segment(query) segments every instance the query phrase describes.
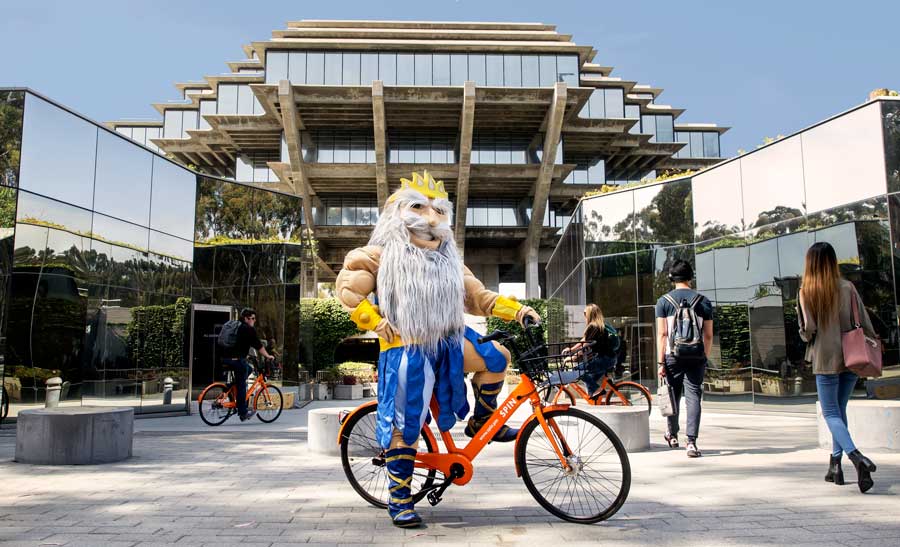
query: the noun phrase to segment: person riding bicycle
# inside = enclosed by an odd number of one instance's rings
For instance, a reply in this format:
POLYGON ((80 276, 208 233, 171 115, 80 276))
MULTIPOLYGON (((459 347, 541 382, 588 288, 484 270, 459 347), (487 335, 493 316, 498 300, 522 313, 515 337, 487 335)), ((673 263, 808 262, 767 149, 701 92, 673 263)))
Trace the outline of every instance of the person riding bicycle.
POLYGON ((240 319, 226 322, 223 326, 219 336, 219 344, 222 348, 222 362, 224 366, 234 371, 234 382, 237 392, 237 399, 236 403, 239 417, 242 422, 247 420, 255 415, 255 410, 248 410, 248 404, 246 399, 247 379, 252 371, 252 367, 246 358, 252 348, 266 359, 275 359, 272 355, 268 353, 258 336, 255 327, 257 318, 255 310, 245 307, 240 314, 240 319))
POLYGON ((584 313, 586 325, 582 338, 578 343, 563 349, 563 354, 576 356, 577 360, 587 362, 580 368, 583 373, 581 379, 588 389, 588 393, 592 395, 599 389, 601 378, 616 367, 618 351, 621 342, 615 327, 606 323, 601 308, 597 305, 592 303, 585 306, 584 313), (583 357, 580 352, 584 352, 583 357))
MULTIPOLYGON (((422 523, 412 504, 411 485, 419 435, 429 413, 429 404, 433 393, 438 404, 437 426, 445 432, 469 414, 464 373, 475 372, 472 381, 476 401, 473 415, 468 421, 464 434, 474 437, 495 409, 510 358, 508 350, 495 342, 478 343, 478 333, 465 325, 464 313, 523 322, 526 315, 539 322, 540 318, 533 309, 487 289, 461 261, 450 225, 452 207, 442 181, 436 181, 426 171, 422 176, 414 172, 412 180, 401 179, 401 188, 388 198, 367 246, 349 252, 334 285, 337 297, 359 327, 379 334, 377 438, 385 452, 390 489, 389 514, 395 526, 415 527, 422 523)), ((518 431, 504 426, 492 440, 505 443, 515 440, 518 431)))

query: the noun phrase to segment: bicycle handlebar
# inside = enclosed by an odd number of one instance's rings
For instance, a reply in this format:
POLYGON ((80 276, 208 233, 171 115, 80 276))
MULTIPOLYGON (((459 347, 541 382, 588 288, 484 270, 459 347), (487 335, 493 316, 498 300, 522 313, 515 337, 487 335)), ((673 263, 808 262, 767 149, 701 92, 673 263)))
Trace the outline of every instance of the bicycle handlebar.
POLYGON ((477 341, 479 344, 483 344, 487 342, 493 341, 504 340, 511 338, 511 335, 507 331, 501 330, 494 330, 493 332, 487 335, 478 338, 477 341))

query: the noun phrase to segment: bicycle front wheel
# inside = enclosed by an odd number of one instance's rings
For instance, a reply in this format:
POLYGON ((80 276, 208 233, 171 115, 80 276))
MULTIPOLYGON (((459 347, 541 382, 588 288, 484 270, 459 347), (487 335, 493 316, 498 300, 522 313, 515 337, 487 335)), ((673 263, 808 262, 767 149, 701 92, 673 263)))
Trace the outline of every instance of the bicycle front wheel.
POLYGON ((283 407, 283 397, 279 388, 273 385, 266 385, 265 389, 260 389, 254 397, 253 407, 256 411, 256 415, 263 423, 270 423, 276 420, 281 414, 283 407))
POLYGON ((634 406, 638 408, 646 407, 649 413, 652 409, 652 401, 650 391, 644 386, 636 382, 628 381, 623 381, 614 384, 615 391, 609 390, 606 396, 605 402, 607 405, 620 406, 634 406))
POLYGON ((516 461, 528 490, 539 504, 552 514, 569 522, 589 524, 608 519, 619 510, 627 498, 630 489, 631 475, 629 459, 622 443, 612 430, 597 417, 575 408, 544 412, 553 440, 562 450, 568 467, 563 466, 545 429, 534 419, 526 424, 516 449, 516 461))
MULTIPOLYGON (((381 508, 387 508, 387 501, 390 496, 385 458, 385 451, 379 444, 376 434, 377 407, 372 405, 357 412, 350 416, 343 430, 340 440, 341 459, 345 475, 356 492, 371 505, 381 508)), ((418 468, 414 469, 411 492, 414 498, 422 489, 433 485, 437 470, 418 468)), ((426 452, 436 452, 436 448, 423 433, 422 438, 426 452)))
POLYGON ((199 398, 199 413, 201 418, 207 425, 214 426, 220 425, 226 421, 234 411, 234 408, 225 408, 224 403, 230 401, 225 383, 213 383, 204 389, 199 398))

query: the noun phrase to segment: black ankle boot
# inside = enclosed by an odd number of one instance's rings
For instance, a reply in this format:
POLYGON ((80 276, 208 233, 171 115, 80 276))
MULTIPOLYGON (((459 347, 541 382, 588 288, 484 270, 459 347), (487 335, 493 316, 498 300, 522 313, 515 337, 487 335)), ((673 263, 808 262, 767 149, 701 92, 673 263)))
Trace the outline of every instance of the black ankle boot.
POLYGON ((858 478, 858 487, 863 494, 873 487, 874 483, 870 474, 876 471, 876 465, 869 459, 857 450, 848 454, 857 472, 858 478))
POLYGON ((830 459, 830 464, 827 473, 825 477, 825 481, 832 482, 837 485, 844 485, 844 477, 841 465, 842 454, 836 456, 832 455, 830 459))

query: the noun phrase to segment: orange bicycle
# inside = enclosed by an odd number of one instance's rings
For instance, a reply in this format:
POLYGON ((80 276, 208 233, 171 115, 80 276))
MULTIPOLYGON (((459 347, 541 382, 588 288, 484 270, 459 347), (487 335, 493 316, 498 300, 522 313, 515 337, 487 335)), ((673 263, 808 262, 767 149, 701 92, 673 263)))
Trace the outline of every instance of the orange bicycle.
POLYGON ((583 400, 589 405, 637 406, 641 407, 646 406, 649 412, 652 408, 652 399, 650 391, 640 383, 627 380, 617 382, 612 380, 605 373, 598 389, 593 393, 589 393, 581 380, 582 370, 571 370, 551 373, 549 382, 540 389, 541 398, 546 402, 556 404, 565 397, 571 405, 575 405, 577 400, 583 400))
MULTIPOLYGON (((237 413, 237 388, 233 381, 233 371, 228 371, 228 382, 215 382, 206 387, 198 397, 198 404, 200 417, 207 425, 216 426, 223 424, 232 415, 237 413)), ((264 423, 274 422, 281 414, 283 406, 283 395, 278 387, 267 383, 267 378, 272 375, 274 364, 273 360, 264 361, 264 367, 254 367, 258 374, 246 395, 248 405, 256 411, 256 416, 264 423)))
MULTIPOLYGON (((516 339, 503 331, 496 331, 478 341, 498 340, 515 354, 521 373, 521 382, 491 416, 485 426, 463 448, 457 446, 450 432, 439 432, 446 452, 440 451, 436 437, 427 423, 421 432, 425 447, 417 453, 411 491, 414 503, 426 498, 431 505, 437 505, 450 484, 465 485, 474 477, 474 459, 523 403, 531 403, 532 413, 521 428, 515 443, 515 469, 536 501, 549 512, 566 521, 589 524, 604 520, 615 514, 624 503, 630 490, 631 474, 629 459, 621 441, 611 429, 597 417, 564 404, 545 405, 536 386, 546 381, 551 369, 563 367, 567 361, 563 355, 550 355, 537 326, 526 320, 525 332, 516 339), (516 341, 527 347, 520 354, 516 341)), ((344 471, 353 489, 375 507, 386 508, 389 495, 384 450, 376 439, 376 402, 372 400, 343 417, 338 437, 344 471)), ((438 406, 433 398, 430 407, 433 417, 438 415, 438 406)))

